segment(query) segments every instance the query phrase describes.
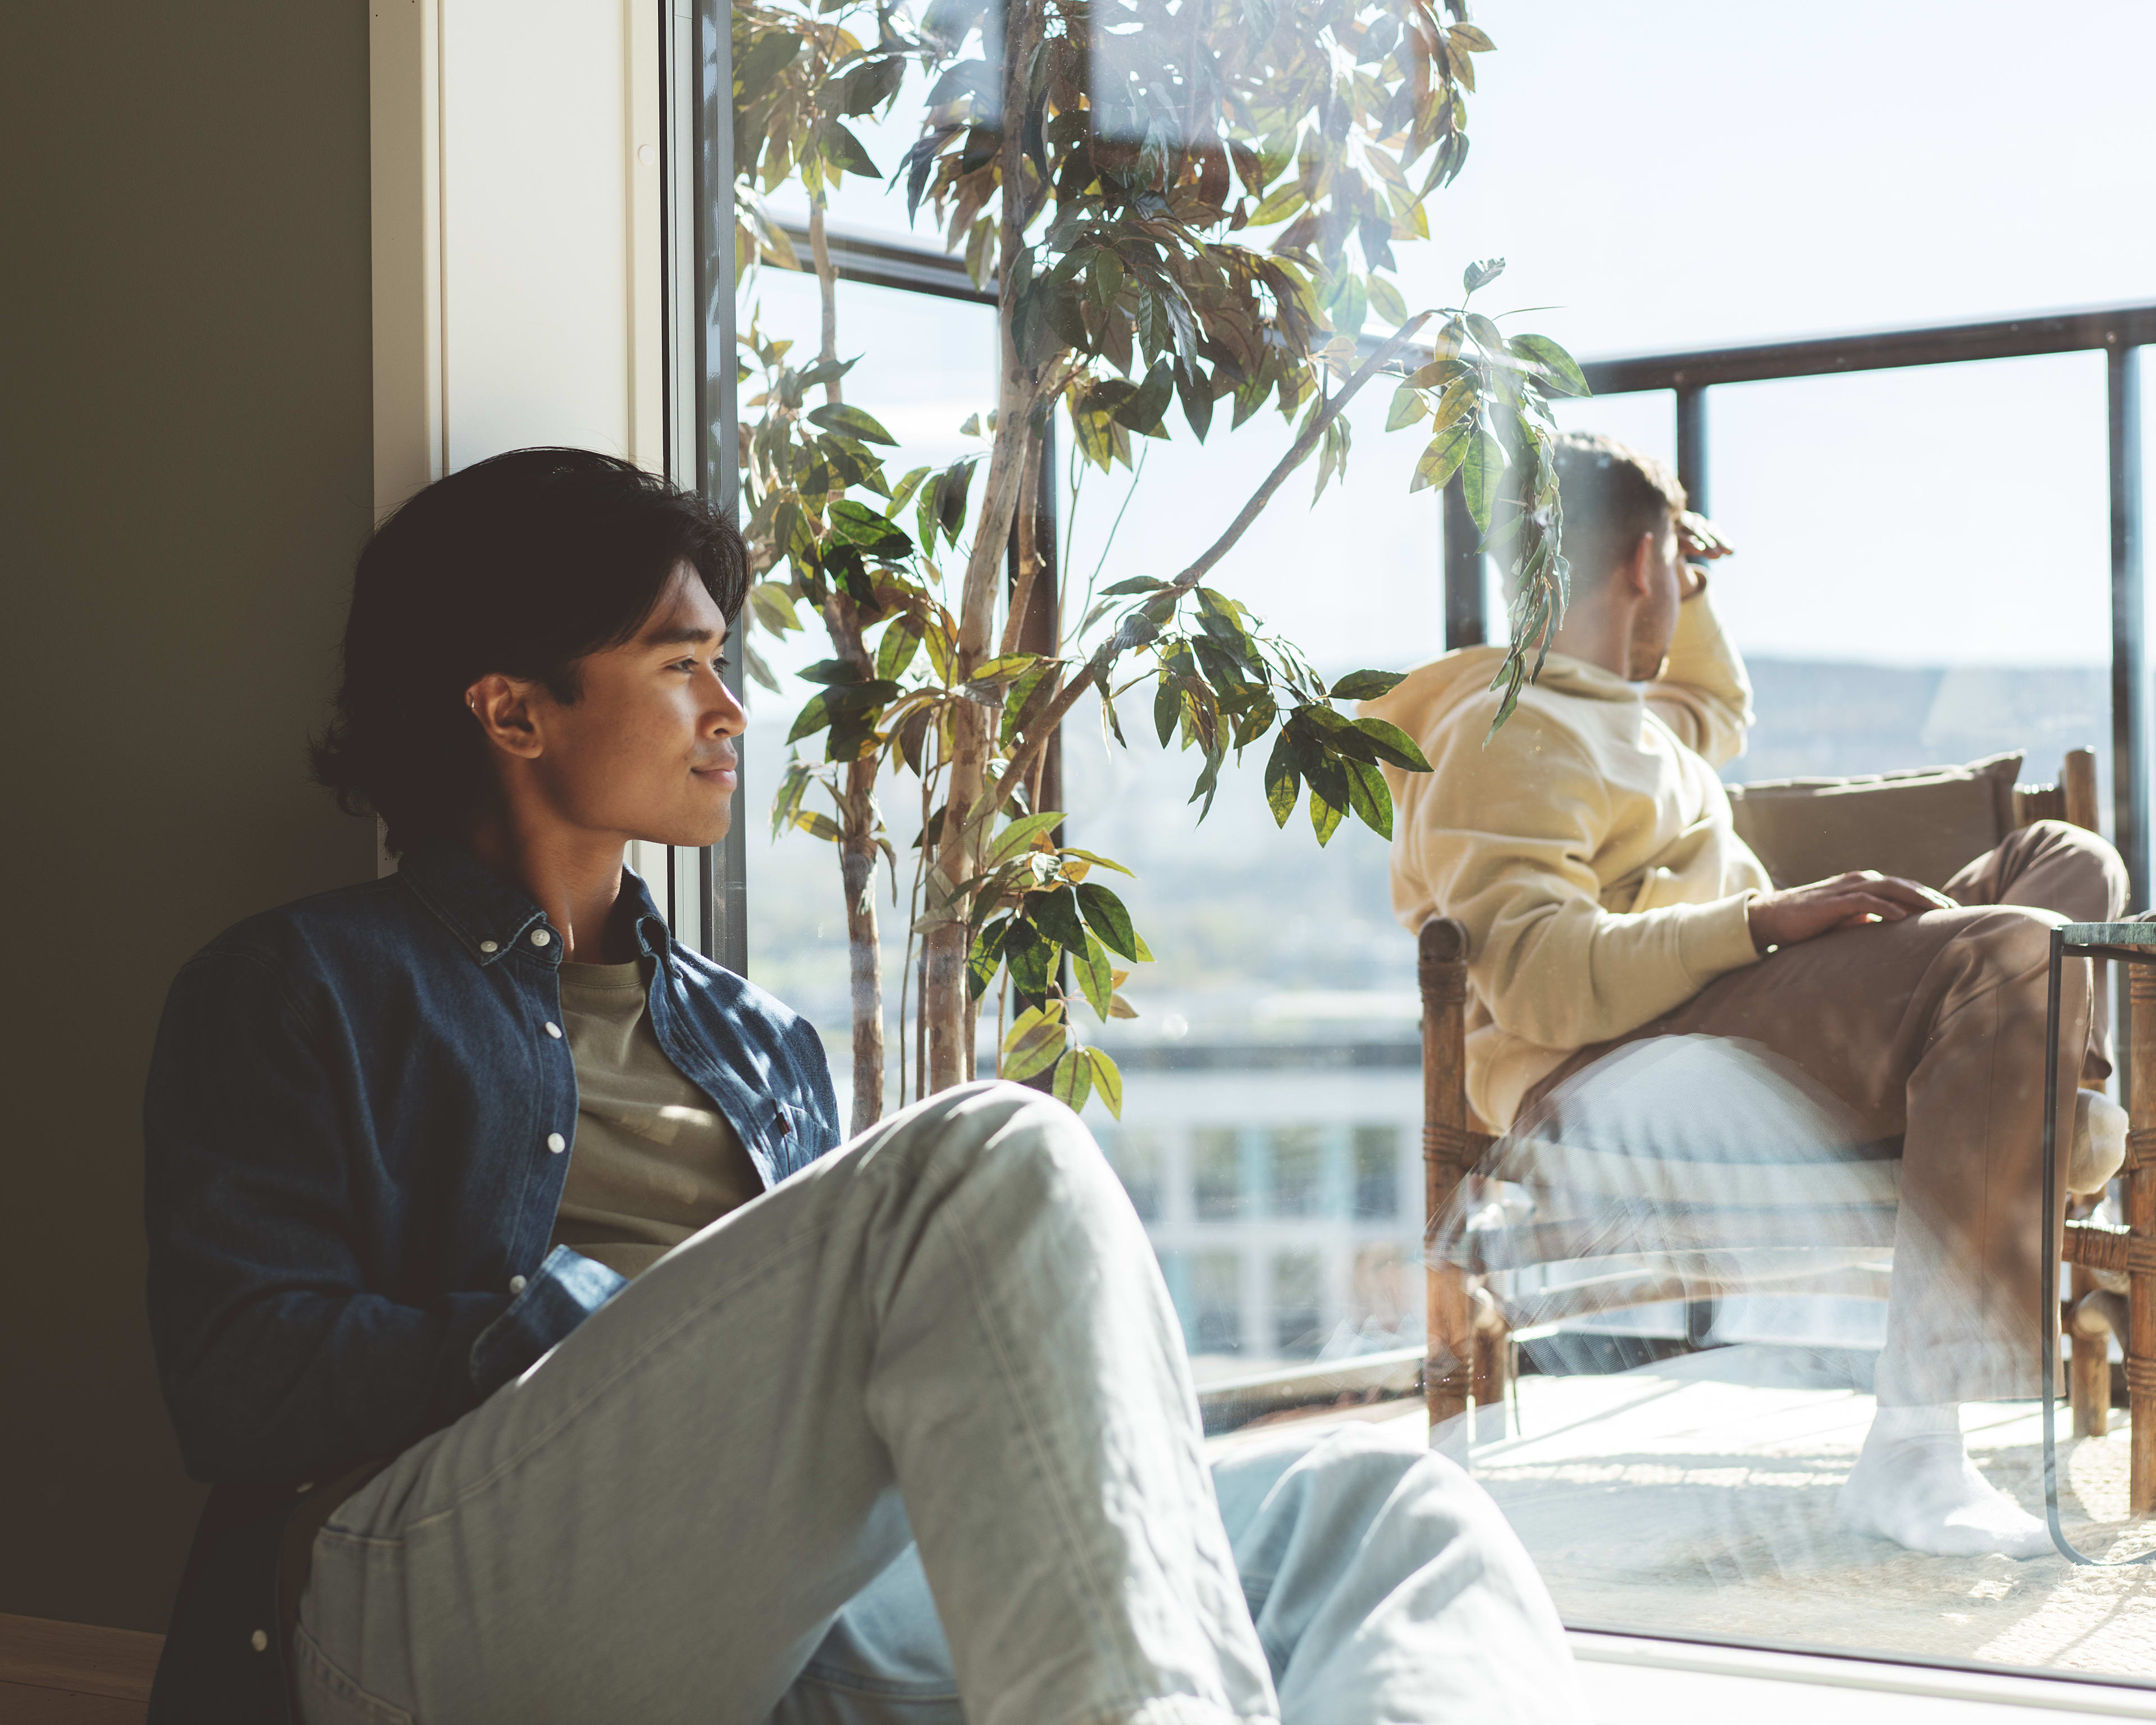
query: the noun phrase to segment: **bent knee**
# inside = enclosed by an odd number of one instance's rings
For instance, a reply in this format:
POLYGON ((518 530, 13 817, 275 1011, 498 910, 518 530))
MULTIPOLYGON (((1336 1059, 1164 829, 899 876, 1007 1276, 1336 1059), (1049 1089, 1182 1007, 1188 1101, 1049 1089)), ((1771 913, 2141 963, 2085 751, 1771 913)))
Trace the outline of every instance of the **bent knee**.
POLYGON ((1065 1177, 1090 1182, 1104 1179, 1121 1189, 1091 1132, 1072 1110, 1054 1097, 1009 1081, 983 1080, 961 1086, 920 1104, 921 1117, 916 1124, 926 1155, 959 1164, 971 1178, 1019 1178, 1029 1169, 1054 1169, 1065 1177))
POLYGON ((2069 920, 2059 913, 2033 907, 2009 906, 1974 908, 1963 913, 1965 920, 1955 936, 1975 963, 2004 978, 2043 972, 2048 963, 2052 931, 2069 920))

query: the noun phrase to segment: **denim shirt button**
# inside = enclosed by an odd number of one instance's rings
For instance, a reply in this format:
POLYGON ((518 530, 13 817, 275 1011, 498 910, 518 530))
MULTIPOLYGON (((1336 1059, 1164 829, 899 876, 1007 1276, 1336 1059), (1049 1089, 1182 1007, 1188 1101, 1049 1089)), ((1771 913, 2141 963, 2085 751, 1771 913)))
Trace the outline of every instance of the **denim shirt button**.
POLYGON ((554 1022, 549 1021, 544 1024, 545 1032, 551 1037, 558 1040, 562 1037, 563 1033, 560 1026, 554 1022))
POLYGON ((499 950, 498 943, 491 940, 486 940, 479 942, 479 950, 485 953, 492 953, 499 950))
POLYGON ((523 1291, 527 1285, 526 1277, 521 1275, 516 1275, 510 1278, 508 1284, 508 1290, 512 1295, 520 1294, 523 1291))
POLYGON ((548 1134, 546 1142, 547 1147, 550 1152, 559 1153, 567 1149, 567 1140, 559 1132, 548 1134))
POLYGON ((531 943, 536 947, 542 947, 550 943, 551 935, 547 929, 542 927, 533 929, 530 937, 531 943))
POLYGON ((252 1633, 249 1639, 251 1647, 257 1652, 266 1651, 269 1645, 268 1636, 264 1630, 258 1629, 252 1633))

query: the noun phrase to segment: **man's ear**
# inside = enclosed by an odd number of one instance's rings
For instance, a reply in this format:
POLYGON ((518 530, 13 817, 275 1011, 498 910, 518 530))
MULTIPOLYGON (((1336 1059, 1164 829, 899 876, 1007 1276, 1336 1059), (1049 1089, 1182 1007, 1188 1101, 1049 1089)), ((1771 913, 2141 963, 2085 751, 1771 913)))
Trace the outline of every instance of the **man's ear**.
POLYGON ((1627 596, 1645 598, 1650 593, 1658 547, 1656 533, 1650 531, 1641 532, 1615 571, 1613 578, 1627 596))
POLYGON ((537 758, 543 752, 543 740, 535 705, 536 685, 524 680, 492 673, 472 684, 465 692, 465 703, 489 742, 509 754, 526 759, 537 758))

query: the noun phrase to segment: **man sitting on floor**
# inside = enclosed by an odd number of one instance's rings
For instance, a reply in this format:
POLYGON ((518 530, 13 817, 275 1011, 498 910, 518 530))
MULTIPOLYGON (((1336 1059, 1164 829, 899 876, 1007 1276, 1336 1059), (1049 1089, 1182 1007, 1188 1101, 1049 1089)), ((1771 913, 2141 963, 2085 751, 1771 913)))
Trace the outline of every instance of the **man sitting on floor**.
POLYGON ((1548 1595, 1494 1506, 1449 1462, 1370 1427, 1253 1440, 1209 1471, 1180 1333, 1142 1226, 1076 1117, 1033 1090, 986 1082, 934 1096, 843 1146, 822 1045, 811 1027, 770 996, 679 944, 623 857, 627 840, 703 846, 728 830, 744 712, 720 678, 722 642, 744 599, 747 558, 733 526, 627 463, 572 450, 528 450, 479 464, 420 492, 377 532, 359 562, 336 720, 316 757, 324 782, 386 821, 399 872, 258 915, 219 937, 180 972, 161 1029, 146 1101, 151 1313, 165 1394, 191 1471, 234 1487, 213 1497, 166 1645, 151 1717, 175 1721, 305 1721, 958 1722, 983 1725, 1582 1719, 1584 1711, 1548 1595))
MULTIPOLYGON (((1399 808, 1392 864, 1393 907, 1410 931, 1437 914, 1458 919, 1470 933, 1469 1101, 1499 1131, 1614 1050, 1646 1038, 1693 1034, 1745 1039, 1788 1060, 1852 1109, 1868 1136, 1902 1138, 1893 1291, 1876 1379, 1878 1413, 1838 1507, 1847 1524, 1926 1553, 2034 1554, 2051 1549, 2046 1527, 1982 1479, 1962 1445, 1957 1404, 2037 1394, 2041 1137, 2049 929, 2057 922, 2114 920, 2125 901, 2126 871, 2104 839, 2064 822, 2037 822, 1967 865, 1944 893, 1866 871, 1779 891, 1735 832, 1717 768, 1741 753, 1751 720, 1749 682, 1708 601, 1705 573, 1685 557, 1724 550, 1666 467, 1605 438, 1567 434, 1557 455, 1572 598, 1542 674, 1493 737, 1500 648, 1466 649, 1424 667, 1366 711, 1395 722, 1419 742, 1435 771, 1390 777, 1399 808)), ((2067 965, 2061 1035, 2087 1084, 2108 1076, 2103 1016, 2083 962, 2067 965)), ((2080 1125, 2123 1141, 2120 1112, 2102 1096, 2062 1088, 2061 1143, 2080 1125)))

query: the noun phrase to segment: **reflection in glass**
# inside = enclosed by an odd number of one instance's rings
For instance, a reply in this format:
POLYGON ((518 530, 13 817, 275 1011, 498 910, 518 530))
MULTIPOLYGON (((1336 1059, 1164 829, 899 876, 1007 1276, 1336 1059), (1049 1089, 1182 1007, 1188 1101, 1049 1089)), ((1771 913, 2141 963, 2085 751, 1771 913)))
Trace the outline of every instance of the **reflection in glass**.
POLYGON ((1321 1214, 1323 1208, 1323 1136, 1319 1127, 1309 1125, 1272 1127, 1265 1135, 1270 1178, 1270 1213, 1278 1219, 1313 1218, 1321 1214))
POLYGON ((1402 1135, 1397 1126, 1363 1124, 1353 1128, 1353 1149, 1354 1165, 1354 1212, 1358 1219, 1389 1218, 1399 1213, 1399 1165, 1402 1135))
POLYGON ((1276 1346, 1283 1355, 1313 1348, 1319 1338, 1323 1300, 1322 1262, 1316 1254, 1304 1252, 1282 1252, 1273 1256, 1271 1291, 1276 1346))
POLYGON ((1192 1260, 1191 1291, 1191 1345, 1195 1353, 1238 1353, 1243 1348, 1243 1308, 1240 1257, 1235 1253, 1214 1251, 1195 1254, 1192 1260))
POLYGON ((1240 1213, 1243 1201, 1242 1157, 1239 1134, 1232 1128, 1207 1127, 1198 1129, 1193 1137, 1194 1211, 1200 1219, 1221 1220, 1233 1219, 1240 1213))

